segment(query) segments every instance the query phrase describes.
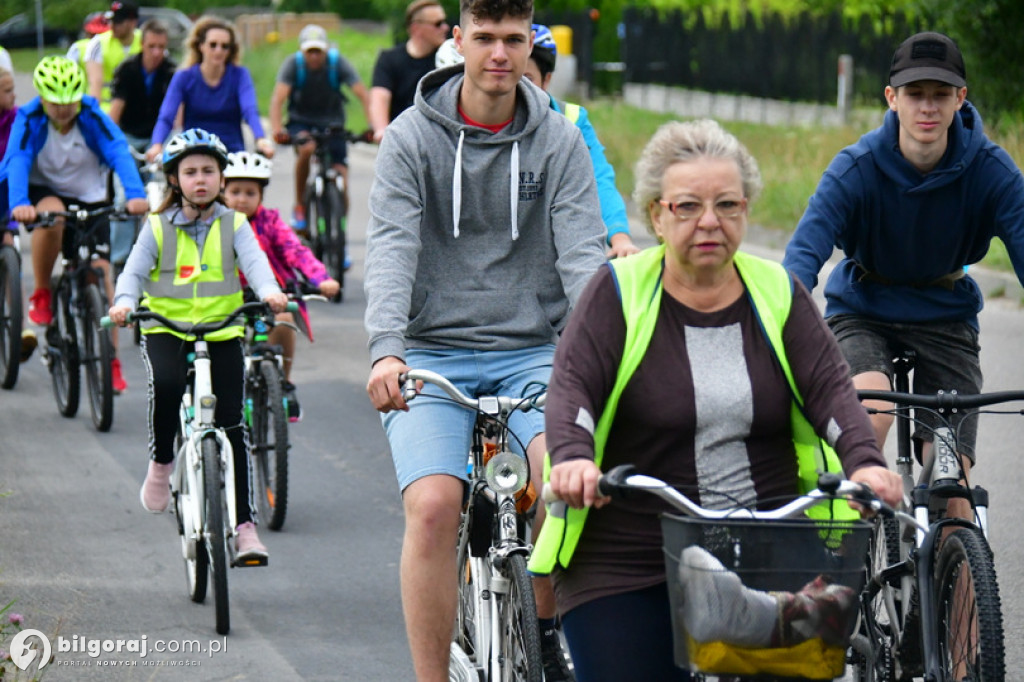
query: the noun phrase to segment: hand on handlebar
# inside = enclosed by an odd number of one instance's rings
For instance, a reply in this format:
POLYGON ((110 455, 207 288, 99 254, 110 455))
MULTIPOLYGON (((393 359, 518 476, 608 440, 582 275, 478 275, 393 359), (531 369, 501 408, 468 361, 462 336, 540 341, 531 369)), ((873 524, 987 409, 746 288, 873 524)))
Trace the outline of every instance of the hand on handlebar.
POLYGON ((590 459, 573 459, 558 464, 552 467, 548 484, 553 494, 574 508, 592 507, 600 508, 609 502, 611 498, 600 495, 598 491, 598 482, 602 473, 599 467, 590 459))
POLYGON ((33 223, 37 218, 37 213, 35 207, 32 205, 22 205, 14 208, 10 211, 10 215, 13 220, 23 223, 33 223))
POLYGON ((379 411, 386 413, 396 409, 408 411, 409 407, 403 395, 399 376, 411 369, 400 358, 393 356, 388 356, 377 361, 372 367, 367 387, 367 392, 374 407, 379 411))
POLYGON ((273 135, 274 141, 278 144, 285 145, 291 143, 291 136, 286 130, 282 129, 274 132, 273 135))
POLYGON ((319 284, 319 290, 322 295, 328 298, 334 298, 340 291, 341 287, 338 281, 331 278, 328 278, 319 284))
POLYGON ((273 312, 278 313, 284 312, 288 304, 288 296, 282 292, 277 292, 264 297, 263 302, 267 303, 273 312))
POLYGON ((275 153, 275 147, 273 142, 266 138, 259 138, 255 143, 256 151, 269 159, 272 159, 275 153))
POLYGON ((118 326, 127 326, 127 317, 132 309, 130 306, 120 305, 114 305, 109 308, 108 315, 112 321, 118 326))
POLYGON ((856 470, 850 477, 850 481, 868 486, 880 499, 893 508, 898 508, 903 499, 904 493, 902 480, 899 474, 882 466, 870 466, 856 470))

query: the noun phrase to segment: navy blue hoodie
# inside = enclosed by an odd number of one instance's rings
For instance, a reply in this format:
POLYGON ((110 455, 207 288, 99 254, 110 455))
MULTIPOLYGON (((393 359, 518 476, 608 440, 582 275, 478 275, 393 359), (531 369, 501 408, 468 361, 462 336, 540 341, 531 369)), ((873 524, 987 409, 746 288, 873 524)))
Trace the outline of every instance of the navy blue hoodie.
POLYGON ((1018 277, 1024 283, 1024 181, 1011 156, 984 135, 980 115, 966 100, 950 126, 948 150, 937 167, 927 174, 920 173, 902 155, 898 147, 899 122, 896 113, 889 110, 881 127, 868 133, 833 158, 786 248, 783 264, 810 290, 816 285, 819 271, 836 246, 846 255, 825 284, 826 317, 851 313, 891 322, 965 321, 978 329, 977 315, 983 305, 982 292, 969 275, 955 282, 953 290, 939 286, 921 286, 983 259, 994 235, 1004 240, 1018 277), (857 264, 890 282, 858 281, 857 264))

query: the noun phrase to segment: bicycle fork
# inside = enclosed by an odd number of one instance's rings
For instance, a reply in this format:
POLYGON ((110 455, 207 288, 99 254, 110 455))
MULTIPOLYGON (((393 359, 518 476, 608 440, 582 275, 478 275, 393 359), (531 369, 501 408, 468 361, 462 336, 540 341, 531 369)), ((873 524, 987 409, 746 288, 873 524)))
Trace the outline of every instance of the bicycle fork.
MULTIPOLYGON (((211 361, 206 340, 197 339, 195 345, 193 365, 195 369, 194 395, 198 397, 198 414, 197 427, 192 435, 193 443, 197 453, 201 453, 201 441, 208 435, 212 435, 217 439, 221 470, 223 474, 222 482, 228 522, 225 535, 227 539, 233 536, 237 521, 234 476, 233 451, 229 440, 223 430, 217 428, 214 424, 217 399, 213 392, 212 385, 211 361)), ((229 542, 228 546, 231 557, 230 563, 234 563, 234 544, 229 542)))

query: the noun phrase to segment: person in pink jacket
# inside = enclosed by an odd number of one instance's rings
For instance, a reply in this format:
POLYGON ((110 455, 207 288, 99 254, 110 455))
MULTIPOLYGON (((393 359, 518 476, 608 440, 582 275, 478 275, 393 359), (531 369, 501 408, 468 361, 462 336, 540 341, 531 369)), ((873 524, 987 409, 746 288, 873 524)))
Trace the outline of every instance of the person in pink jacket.
MULTIPOLYGON (((277 211, 262 206, 263 192, 271 177, 271 161, 263 156, 248 152, 229 153, 229 163, 225 171, 225 197, 227 206, 246 215, 261 246, 265 253, 282 289, 288 291, 300 280, 317 287, 322 295, 331 299, 339 293, 341 284, 329 277, 325 267, 299 239, 277 211)), ((312 342, 313 337, 305 305, 300 300, 299 321, 290 313, 279 313, 276 317, 277 321, 290 323, 276 326, 269 335, 269 343, 282 346, 289 418, 293 423, 301 420, 301 410, 296 395, 296 388, 291 382, 291 373, 296 346, 296 328, 301 328, 312 342)))

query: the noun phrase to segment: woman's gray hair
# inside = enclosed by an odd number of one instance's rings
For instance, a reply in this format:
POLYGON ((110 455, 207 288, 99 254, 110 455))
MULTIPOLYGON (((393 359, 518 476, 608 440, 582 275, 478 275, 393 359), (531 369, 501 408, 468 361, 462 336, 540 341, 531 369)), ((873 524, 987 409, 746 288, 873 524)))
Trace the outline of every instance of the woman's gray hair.
POLYGON ((632 197, 642 215, 649 232, 656 237, 650 215, 650 205, 661 197, 663 176, 671 165, 685 163, 701 158, 727 159, 735 162, 739 170, 744 196, 749 201, 753 201, 762 189, 762 181, 757 162, 736 137, 726 131, 714 120, 702 119, 687 122, 671 121, 660 126, 645 147, 635 167, 635 186, 632 197))

